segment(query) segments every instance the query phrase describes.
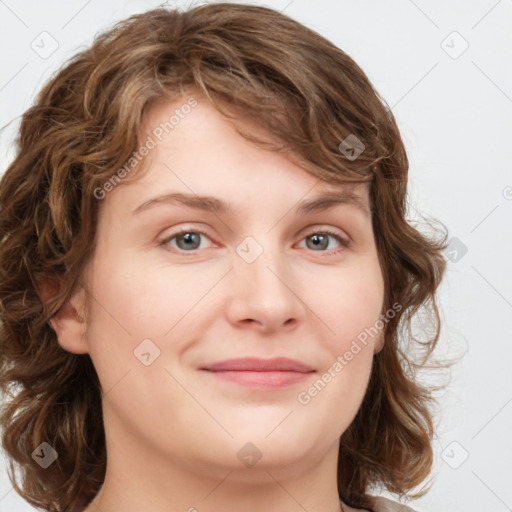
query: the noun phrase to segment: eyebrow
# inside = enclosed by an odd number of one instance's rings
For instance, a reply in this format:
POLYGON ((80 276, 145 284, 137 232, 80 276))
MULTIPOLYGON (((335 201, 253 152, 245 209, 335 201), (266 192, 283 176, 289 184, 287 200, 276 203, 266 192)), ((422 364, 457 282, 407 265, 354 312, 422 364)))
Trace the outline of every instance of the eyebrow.
MULTIPOLYGON (((176 193, 167 193, 148 200, 141 204, 133 210, 132 215, 149 209, 154 206, 160 204, 168 204, 179 203, 191 208, 222 215, 234 215, 235 211, 233 205, 213 196, 199 196, 194 194, 176 193)), ((372 216, 368 207, 360 196, 348 191, 341 191, 336 193, 329 193, 308 201, 301 201, 297 206, 295 210, 295 214, 312 214, 327 210, 339 205, 348 205, 353 207, 362 212, 367 216, 372 216)))

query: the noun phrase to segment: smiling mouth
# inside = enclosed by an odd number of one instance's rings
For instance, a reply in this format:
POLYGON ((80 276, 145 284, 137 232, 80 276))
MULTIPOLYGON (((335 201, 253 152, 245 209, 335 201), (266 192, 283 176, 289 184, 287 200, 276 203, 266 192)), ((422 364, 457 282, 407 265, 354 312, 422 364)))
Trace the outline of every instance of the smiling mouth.
POLYGON ((212 363, 198 369, 222 381, 229 382, 248 387, 257 388, 276 389, 294 385, 305 380, 312 373, 316 371, 308 365, 300 361, 286 357, 277 357, 270 359, 266 359, 255 357, 241 357, 212 363))

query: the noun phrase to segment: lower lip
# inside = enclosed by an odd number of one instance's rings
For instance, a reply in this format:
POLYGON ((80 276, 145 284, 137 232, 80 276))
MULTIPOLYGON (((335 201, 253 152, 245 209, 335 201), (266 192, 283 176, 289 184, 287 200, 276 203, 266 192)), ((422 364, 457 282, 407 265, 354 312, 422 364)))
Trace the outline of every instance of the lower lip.
POLYGON ((314 372, 305 373, 290 371, 215 371, 205 370, 209 373, 221 379, 237 383, 244 386, 262 388, 267 388, 274 389, 289 386, 303 381, 314 372))

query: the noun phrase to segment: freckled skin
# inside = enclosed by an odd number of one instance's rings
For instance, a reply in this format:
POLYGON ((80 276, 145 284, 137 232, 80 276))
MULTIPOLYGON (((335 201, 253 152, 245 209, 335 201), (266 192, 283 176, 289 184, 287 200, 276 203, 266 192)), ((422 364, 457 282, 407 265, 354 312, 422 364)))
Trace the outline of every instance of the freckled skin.
MULTIPOLYGON (((83 281, 91 297, 84 324, 68 308, 56 322, 60 344, 69 352, 90 354, 104 391, 103 406, 108 458, 104 488, 85 512, 186 511, 210 512, 242 510, 247 512, 340 511, 335 478, 339 437, 354 418, 367 387, 374 352, 382 348, 382 336, 372 338, 335 376, 305 405, 296 396, 314 384, 351 345, 361 331, 377 322, 385 292, 370 219, 347 204, 308 216, 293 213, 298 202, 338 188, 317 179, 280 154, 259 149, 246 140, 198 93, 196 106, 150 152, 149 172, 137 180, 113 188, 101 202, 96 251, 83 281), (283 356, 301 360, 316 370, 303 382, 272 390, 255 389, 222 380, 197 368, 209 363, 242 356, 269 358, 283 356), (233 204, 234 217, 189 209, 178 203, 154 206, 134 215, 132 211, 146 200, 167 192, 179 192, 213 196, 233 204), (325 245, 311 240, 326 228, 354 242, 345 248, 332 236, 325 245), (251 264, 236 249, 250 235, 249 251, 263 250, 251 264), (183 237, 169 238, 183 228, 198 235, 187 243, 183 237)), ((156 104, 147 114, 142 141, 187 100, 156 104)), ((83 312, 87 294, 80 292, 72 300, 73 307, 83 312)), ((368 201, 367 185, 355 185, 350 188, 368 201)))

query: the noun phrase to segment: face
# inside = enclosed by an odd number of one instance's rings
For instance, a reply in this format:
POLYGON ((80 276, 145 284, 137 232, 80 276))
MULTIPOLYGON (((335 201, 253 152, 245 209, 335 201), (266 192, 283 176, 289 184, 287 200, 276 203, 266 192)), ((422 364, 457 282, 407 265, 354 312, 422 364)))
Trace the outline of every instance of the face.
POLYGON ((151 461, 172 461, 216 475, 220 467, 244 469, 244 457, 261 458, 256 467, 287 467, 291 472, 306 461, 309 465, 337 452, 339 438, 355 416, 367 387, 374 352, 382 347, 382 336, 361 336, 379 320, 384 298, 383 280, 374 241, 367 185, 334 185, 323 182, 283 156, 251 145, 202 96, 195 95, 197 102, 160 141, 154 132, 185 104, 187 99, 155 105, 147 114, 141 142, 150 136, 156 143, 147 158, 148 171, 136 180, 116 187, 102 198, 95 251, 86 281, 88 312, 81 336, 61 335, 58 340, 67 351, 90 354, 102 385, 105 428, 109 450, 142 450, 151 461), (304 364, 304 371, 251 371, 227 365, 224 371, 212 371, 213 364, 236 358, 270 359, 286 357, 304 364), (305 205, 325 196, 346 197, 350 193, 355 200, 305 205))

